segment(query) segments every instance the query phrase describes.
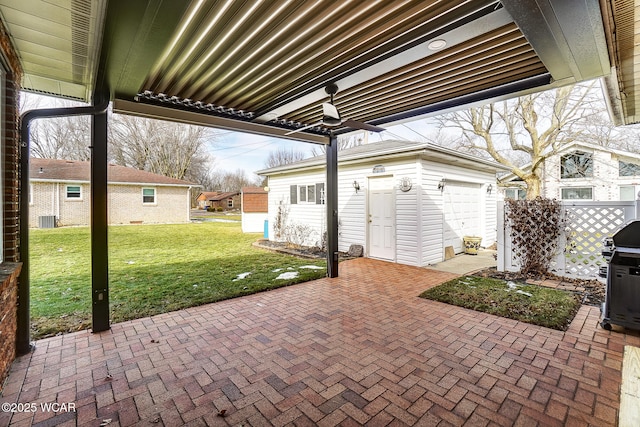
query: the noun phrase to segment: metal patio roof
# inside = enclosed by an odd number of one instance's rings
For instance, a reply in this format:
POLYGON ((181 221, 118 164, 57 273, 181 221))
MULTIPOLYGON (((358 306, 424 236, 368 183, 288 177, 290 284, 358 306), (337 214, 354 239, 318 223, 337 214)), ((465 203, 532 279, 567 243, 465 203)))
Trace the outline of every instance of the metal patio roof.
POLYGON ((333 81, 340 87, 334 100, 343 117, 378 125, 388 125, 476 103, 500 99, 605 76, 611 111, 617 123, 640 122, 636 109, 640 76, 633 65, 638 54, 632 40, 640 31, 633 17, 640 9, 637 1, 595 0, 428 0, 328 1, 294 0, 253 1, 157 0, 0 0, 0 16, 18 53, 25 73, 22 84, 25 90, 90 101, 97 91, 107 91, 114 102, 114 111, 322 143, 331 130, 338 134, 351 130, 343 127, 330 129, 319 126, 287 136, 287 132, 321 120, 320 103, 329 101, 323 87, 333 81))

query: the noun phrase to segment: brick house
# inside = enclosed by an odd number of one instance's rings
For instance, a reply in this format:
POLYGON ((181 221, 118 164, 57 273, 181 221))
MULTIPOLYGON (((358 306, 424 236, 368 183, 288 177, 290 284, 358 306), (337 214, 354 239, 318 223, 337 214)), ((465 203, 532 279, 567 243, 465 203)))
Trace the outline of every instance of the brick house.
POLYGON ((242 198, 242 231, 246 233, 255 232, 264 232, 264 222, 268 219, 268 193, 262 187, 243 187, 241 192, 242 198))
MULTIPOLYGON (((191 189, 198 186, 197 184, 131 168, 110 164, 108 168, 108 224, 151 223, 181 223, 190 221, 190 197, 191 189)), ((34 158, 30 159, 30 196, 29 227, 42 227, 78 225, 88 225, 90 216, 90 162, 34 158)))
POLYGON ((199 208, 201 209, 214 208, 222 208, 222 210, 235 210, 241 208, 241 201, 240 192, 219 192, 203 192, 199 194, 196 200, 199 208))

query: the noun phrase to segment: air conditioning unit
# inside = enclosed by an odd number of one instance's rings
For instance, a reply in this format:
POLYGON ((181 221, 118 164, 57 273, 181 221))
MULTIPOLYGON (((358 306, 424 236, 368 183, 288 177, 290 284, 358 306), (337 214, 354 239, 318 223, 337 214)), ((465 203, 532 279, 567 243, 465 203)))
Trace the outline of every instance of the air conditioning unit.
POLYGON ((56 226, 56 216, 54 215, 50 215, 48 216, 39 216, 39 228, 55 228, 56 226))

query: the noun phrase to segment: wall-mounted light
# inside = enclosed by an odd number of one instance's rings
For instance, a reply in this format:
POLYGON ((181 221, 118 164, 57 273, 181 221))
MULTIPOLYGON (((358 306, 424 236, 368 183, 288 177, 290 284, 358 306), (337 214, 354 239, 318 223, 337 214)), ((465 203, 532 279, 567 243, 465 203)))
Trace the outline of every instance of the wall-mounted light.
POLYGON ((490 183, 487 187, 487 194, 491 194, 493 189, 492 183, 491 185, 490 183))
POLYGON ((438 184, 437 189, 441 191, 443 191, 444 190, 446 181, 445 178, 442 178, 440 182, 438 184))
POLYGON ((355 179, 352 184, 353 188, 354 188, 356 193, 360 190, 360 186, 358 182, 355 179))

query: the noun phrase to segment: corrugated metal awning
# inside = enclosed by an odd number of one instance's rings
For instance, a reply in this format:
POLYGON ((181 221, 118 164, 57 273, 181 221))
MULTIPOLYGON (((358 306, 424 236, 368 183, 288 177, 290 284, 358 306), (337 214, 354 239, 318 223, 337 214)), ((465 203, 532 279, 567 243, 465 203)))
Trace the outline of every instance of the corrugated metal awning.
MULTIPOLYGON (((118 111, 211 125, 238 126, 240 130, 298 138, 285 133, 322 120, 321 103, 330 100, 324 89, 328 83, 336 83, 339 89, 334 101, 343 118, 382 125, 427 115, 472 103, 505 98, 610 74, 613 45, 609 28, 609 2, 603 2, 604 14, 598 0, 584 0, 577 8, 561 0, 448 0, 307 1, 297 0, 261 1, 112 0, 108 1, 60 0, 54 6, 40 0, 0 0, 0 14, 18 50, 26 73, 24 83, 26 89, 89 100, 94 88, 108 89, 118 111), (58 54, 52 54, 54 40, 58 54)), ((305 140, 321 141, 329 131, 340 133, 350 130, 345 127, 316 126, 302 132, 305 140)), ((635 31, 635 24, 618 21, 618 30, 635 31)), ((630 72, 618 69, 625 91, 634 85, 623 79, 630 72)), ((624 110, 627 115, 634 106, 626 105, 624 110)))

